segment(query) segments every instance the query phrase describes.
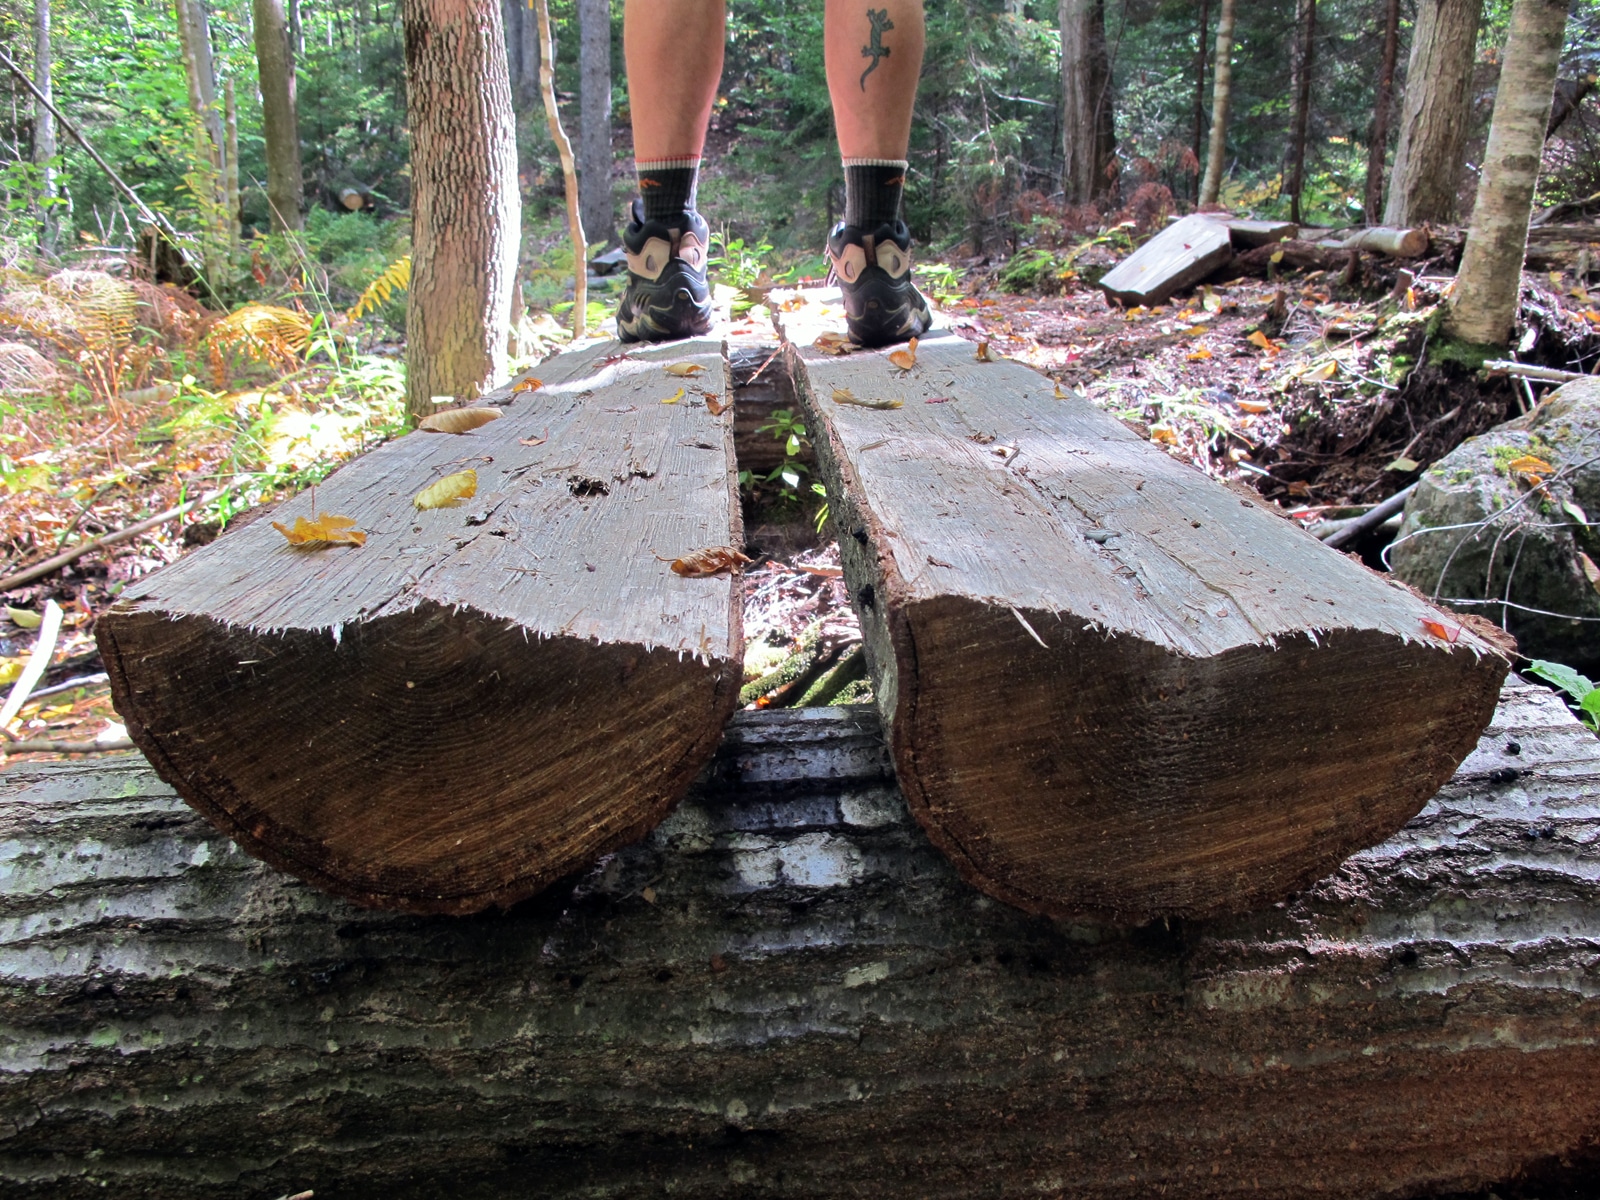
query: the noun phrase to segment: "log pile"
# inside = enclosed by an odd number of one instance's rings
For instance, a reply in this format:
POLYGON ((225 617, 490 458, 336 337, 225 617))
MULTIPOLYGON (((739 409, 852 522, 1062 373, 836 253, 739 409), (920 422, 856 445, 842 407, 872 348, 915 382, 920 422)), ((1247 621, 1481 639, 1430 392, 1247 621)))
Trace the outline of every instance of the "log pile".
POLYGON ((1508 667, 1503 652, 1410 593, 1153 446, 1081 398, 1053 394, 1050 381, 1017 363, 976 361, 972 344, 950 334, 929 335, 906 371, 881 352, 834 356, 814 335, 836 323, 824 304, 784 313, 798 389, 808 417, 897 770, 912 811, 971 882, 1014 905, 1060 918, 1135 924, 1161 915, 1202 916, 1260 905, 1325 874, 1351 852, 1388 836, 1428 800, 1478 739, 1508 667))
POLYGON ((1245 917, 1100 931, 1031 919, 972 890, 926 840, 892 782, 874 714, 840 709, 738 715, 703 785, 649 838, 510 913, 450 919, 375 912, 320 894, 242 854, 137 759, 12 768, 0 793, 0 1029, 0 1190, 19 1200, 154 1196, 167 1200, 315 1195, 360 1200, 481 1196, 774 1198, 1011 1196, 1351 1198, 1474 1194, 1565 1169, 1570 1194, 1594 1194, 1581 1154, 1600 1134, 1600 746, 1548 692, 1513 682, 1483 740, 1442 792, 1404 830, 1285 904, 1245 917))

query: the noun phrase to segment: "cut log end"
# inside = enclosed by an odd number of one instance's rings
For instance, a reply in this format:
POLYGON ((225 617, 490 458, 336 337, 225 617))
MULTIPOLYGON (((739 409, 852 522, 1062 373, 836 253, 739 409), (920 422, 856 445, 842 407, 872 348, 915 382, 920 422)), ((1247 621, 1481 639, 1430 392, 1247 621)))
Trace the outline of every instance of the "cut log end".
POLYGON ((634 646, 532 636, 503 620, 429 605, 342 630, 257 632, 194 616, 173 620, 158 611, 114 611, 101 620, 99 634, 117 705, 136 744, 178 792, 253 855, 357 903, 421 913, 466 913, 517 902, 647 831, 668 813, 711 755, 738 693, 739 664, 634 646), (273 697, 315 695, 314 705, 287 712, 273 697), (166 681, 155 696, 146 680, 166 681))
POLYGON ((1340 631, 1242 648, 1200 660, 1130 637, 1079 629, 1046 612, 1022 613, 1033 633, 1005 609, 947 597, 908 607, 893 637, 900 662, 900 713, 892 745, 903 788, 916 817, 974 885, 1019 907, 1056 918, 1136 925, 1160 916, 1195 918, 1251 910, 1321 878, 1350 854, 1385 837, 1420 810, 1470 750, 1491 715, 1508 667, 1504 658, 1467 648, 1439 649, 1371 631, 1340 631))

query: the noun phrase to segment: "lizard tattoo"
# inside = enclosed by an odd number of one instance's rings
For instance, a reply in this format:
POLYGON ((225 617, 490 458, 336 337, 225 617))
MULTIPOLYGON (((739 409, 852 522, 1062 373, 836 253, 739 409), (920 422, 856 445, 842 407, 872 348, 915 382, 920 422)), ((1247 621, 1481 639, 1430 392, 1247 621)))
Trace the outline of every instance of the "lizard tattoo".
POLYGON ((865 91, 865 80, 879 65, 882 58, 889 56, 891 49, 882 44, 882 34, 894 28, 887 9, 874 9, 868 8, 867 13, 870 24, 870 44, 862 48, 862 56, 871 58, 872 62, 860 76, 860 90, 865 91))

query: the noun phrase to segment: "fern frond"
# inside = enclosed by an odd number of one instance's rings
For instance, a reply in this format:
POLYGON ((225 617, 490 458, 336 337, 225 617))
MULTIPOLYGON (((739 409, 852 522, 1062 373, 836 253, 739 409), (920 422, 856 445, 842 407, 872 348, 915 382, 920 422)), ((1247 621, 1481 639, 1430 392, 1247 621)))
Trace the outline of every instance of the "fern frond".
POLYGON ((348 311, 347 315, 350 320, 354 320, 386 303, 393 293, 407 289, 410 281, 412 261, 410 255, 405 255, 387 267, 372 282, 348 311))
POLYGON ((260 360, 268 358, 292 359, 304 354, 311 331, 311 320, 304 314, 283 307, 261 304, 249 304, 216 322, 211 328, 209 337, 213 347, 240 346, 253 358, 260 360))
POLYGON ((134 333, 139 297, 130 285, 103 272, 86 270, 63 270, 45 281, 41 291, 67 305, 73 313, 76 331, 89 351, 97 355, 117 352, 130 341, 134 333))

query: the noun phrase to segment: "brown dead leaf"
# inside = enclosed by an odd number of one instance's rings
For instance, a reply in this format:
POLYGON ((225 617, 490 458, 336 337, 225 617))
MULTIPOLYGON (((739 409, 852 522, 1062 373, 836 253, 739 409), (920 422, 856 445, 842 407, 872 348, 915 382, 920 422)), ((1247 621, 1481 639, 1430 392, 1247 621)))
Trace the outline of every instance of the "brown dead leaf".
POLYGON ((880 410, 898 409, 904 406, 902 400, 865 400, 857 398, 849 388, 835 387, 831 398, 836 403, 880 410))
POLYGON ((713 416, 719 416, 731 406, 731 401, 726 402, 719 400, 719 393, 703 393, 708 410, 713 416))
POLYGON ((1204 347, 1200 347, 1186 356, 1187 361, 1195 362, 1208 360, 1213 358, 1213 353, 1208 349, 1204 347))
POLYGON ((1281 352, 1281 348, 1277 345, 1262 331, 1257 329, 1248 336, 1247 341, 1270 354, 1275 356, 1281 352))
POLYGON ((1158 423, 1150 427, 1150 436, 1153 441, 1171 445, 1178 445, 1179 439, 1176 430, 1172 425, 1165 423, 1158 423))
POLYGON ((335 544, 362 546, 367 539, 367 534, 352 527, 356 524, 353 519, 339 515, 324 514, 311 520, 304 517, 297 517, 292 528, 275 521, 272 526, 285 536, 290 546, 311 548, 335 544))
POLYGON ((687 578, 699 578, 734 572, 752 560, 734 547, 728 546, 717 546, 694 551, 679 558, 669 560, 657 554, 658 561, 670 561, 672 572, 687 578))
POLYGON ((1545 475, 1553 472, 1555 468, 1551 463, 1532 455, 1523 455, 1512 460, 1506 465, 1509 471, 1525 475, 1545 475))
POLYGON ((503 414, 499 408, 485 406, 445 410, 432 414, 419 423, 418 429, 422 431, 456 434, 463 434, 499 419, 503 414))
POLYGON ((547 429, 544 435, 536 438, 527 438, 519 439, 519 444, 523 446, 534 447, 545 444, 548 440, 549 433, 547 429))
POLYGON ((848 352, 852 347, 847 336, 832 331, 820 334, 813 342, 814 347, 832 355, 841 355, 848 352))
POLYGON ((519 381, 513 388, 513 393, 530 392, 538 390, 544 386, 543 381, 539 379, 530 377, 519 381))
POLYGON ((1241 411, 1250 414, 1260 414, 1270 412, 1273 406, 1268 402, 1242 399, 1236 402, 1241 411))
POLYGON ((700 364, 684 361, 666 365, 664 369, 667 374, 677 377, 691 377, 704 372, 706 368, 700 364))
POLYGON ((990 355, 988 340, 980 340, 977 344, 975 357, 978 362, 988 363, 994 361, 990 355))
POLYGON ((918 339, 914 337, 910 340, 906 349, 892 352, 887 356, 892 365, 903 371, 909 371, 915 367, 918 339))
POLYGON ((477 476, 475 470, 468 469, 448 475, 425 488, 414 497, 414 506, 420 510, 437 509, 457 500, 474 497, 477 489, 477 476))

